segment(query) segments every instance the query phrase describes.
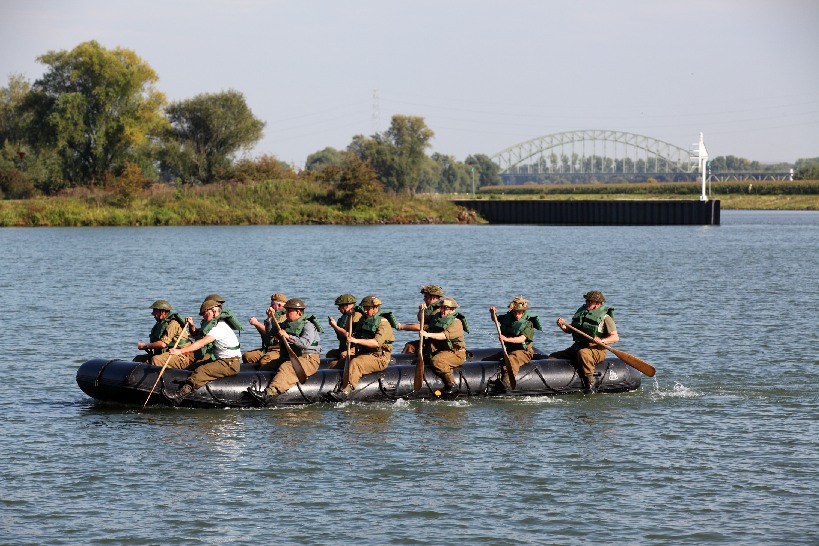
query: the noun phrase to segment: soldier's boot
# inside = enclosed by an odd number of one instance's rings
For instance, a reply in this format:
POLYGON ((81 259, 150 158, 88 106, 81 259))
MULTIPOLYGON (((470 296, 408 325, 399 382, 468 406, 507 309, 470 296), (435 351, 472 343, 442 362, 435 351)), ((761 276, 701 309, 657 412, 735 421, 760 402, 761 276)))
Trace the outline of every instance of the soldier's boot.
POLYGON ((189 395, 195 391, 194 386, 187 382, 174 393, 167 393, 163 388, 162 395, 175 406, 177 406, 189 395))
POLYGON ((272 399, 280 393, 276 387, 269 387, 264 390, 258 390, 251 386, 247 388, 248 395, 249 394, 259 406, 263 407, 267 406, 272 399))
POLYGON ((457 384, 453 383, 445 386, 445 388, 442 392, 442 398, 447 399, 452 399, 456 398, 459 393, 459 388, 457 384))
POLYGON ((339 391, 333 391, 329 393, 330 398, 335 401, 342 402, 346 400, 354 389, 352 385, 347 385, 345 388, 339 391))
POLYGON ((592 373, 591 375, 586 375, 586 385, 585 392, 589 394, 594 394, 598 392, 598 389, 596 383, 595 377, 592 373))

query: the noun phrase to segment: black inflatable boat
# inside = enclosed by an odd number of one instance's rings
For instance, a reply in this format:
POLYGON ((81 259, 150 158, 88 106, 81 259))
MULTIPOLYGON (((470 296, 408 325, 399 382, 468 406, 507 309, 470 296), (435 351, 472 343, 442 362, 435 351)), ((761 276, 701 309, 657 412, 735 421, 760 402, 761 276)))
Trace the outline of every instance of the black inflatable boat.
MULTIPOLYGON (((518 372, 516 389, 503 391, 497 388, 501 370, 501 361, 485 359, 497 354, 499 349, 477 349, 468 352, 467 362, 455 372, 460 397, 503 396, 509 397, 556 395, 583 392, 583 385, 574 367, 568 360, 548 360, 536 350, 535 358, 518 372)), ((122 360, 91 359, 81 365, 76 374, 77 385, 89 396, 100 401, 143 406, 162 368, 148 364, 122 360)), ((443 382, 428 366, 425 370, 423 385, 419 391, 413 392, 415 370, 414 355, 397 354, 385 370, 364 376, 349 398, 349 402, 388 402, 397 400, 438 399, 444 387, 443 382)), ((183 400, 181 406, 202 408, 253 407, 259 405, 247 391, 248 387, 264 389, 272 377, 272 373, 255 371, 245 365, 237 375, 212 381, 183 400)), ((329 359, 323 359, 320 369, 303 384, 298 384, 276 397, 270 406, 284 406, 331 402, 329 394, 340 386, 342 370, 326 368, 329 359)), ((596 372, 598 391, 602 393, 623 392, 638 389, 641 383, 641 374, 619 359, 610 358, 598 365, 596 372)), ((165 370, 148 403, 170 405, 162 390, 173 392, 184 382, 190 371, 169 368, 165 370)))

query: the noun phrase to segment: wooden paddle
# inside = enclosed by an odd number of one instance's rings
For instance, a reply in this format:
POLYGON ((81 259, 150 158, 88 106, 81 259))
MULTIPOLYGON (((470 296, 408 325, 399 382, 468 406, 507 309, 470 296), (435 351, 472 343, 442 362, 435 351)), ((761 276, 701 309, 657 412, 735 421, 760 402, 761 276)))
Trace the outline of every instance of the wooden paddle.
POLYGON ((342 390, 350 384, 350 359, 351 344, 349 340, 352 335, 353 325, 353 321, 355 309, 352 309, 349 316, 349 321, 347 334, 345 363, 342 374, 342 382, 341 386, 342 390))
POLYGON ((424 371, 424 366, 423 343, 424 339, 423 335, 424 328, 425 312, 422 310, 420 321, 419 339, 418 356, 416 362, 413 390, 415 392, 419 391, 423 385, 424 371))
POLYGON ((307 380, 307 376, 297 356, 288 342, 284 333, 281 329, 278 321, 274 318, 271 322, 275 327, 277 336, 279 337, 289 356, 289 359, 293 367, 299 382, 304 384, 307 380))
POLYGON ((505 344, 501 338, 501 331, 499 322, 495 310, 491 308, 490 312, 496 327, 503 354, 504 367, 509 378, 509 382, 511 390, 516 389, 516 380, 505 344))
MULTIPOLYGON (((654 377, 656 370, 652 365, 626 352, 615 349, 610 346, 603 343, 595 341, 595 343, 610 351, 621 360, 649 377, 654 377)), ((579 334, 592 341, 595 339, 582 331, 572 326, 568 323, 564 323, 569 329, 579 334)))
MULTIPOLYGON (((143 405, 143 409, 145 408, 159 381, 167 367, 171 356, 172 356, 168 350, 167 357, 164 364, 143 405)), ((177 336, 174 344, 172 348, 176 348, 184 333, 187 331, 188 327, 187 322, 184 327, 177 336)))

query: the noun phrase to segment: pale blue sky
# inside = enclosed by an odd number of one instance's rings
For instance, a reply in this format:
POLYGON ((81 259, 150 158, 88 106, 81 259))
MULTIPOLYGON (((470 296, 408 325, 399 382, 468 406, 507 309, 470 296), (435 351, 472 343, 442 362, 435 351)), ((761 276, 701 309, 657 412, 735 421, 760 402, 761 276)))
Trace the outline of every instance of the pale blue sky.
POLYGON ((435 133, 431 151, 454 155, 459 161, 474 153, 493 154, 518 143, 546 134, 583 129, 607 129, 637 133, 689 148, 703 131, 710 156, 734 155, 762 161, 786 161, 819 156, 819 7, 817 0, 436 0, 391 1, 387 0, 118 0, 0 0, 0 77, 5 87, 10 74, 21 73, 33 82, 46 68, 35 59, 50 50, 68 50, 93 38, 107 48, 130 48, 159 74, 158 88, 171 100, 187 99, 199 93, 235 89, 243 93, 254 114, 267 123, 264 138, 250 155, 270 154, 302 166, 308 154, 329 146, 343 150, 355 135, 386 129, 393 114, 420 115, 435 133))

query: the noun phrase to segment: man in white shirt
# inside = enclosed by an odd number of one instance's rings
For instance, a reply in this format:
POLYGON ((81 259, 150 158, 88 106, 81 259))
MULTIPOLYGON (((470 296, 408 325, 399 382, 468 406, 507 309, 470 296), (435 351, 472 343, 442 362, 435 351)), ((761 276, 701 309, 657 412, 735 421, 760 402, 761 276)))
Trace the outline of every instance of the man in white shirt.
MULTIPOLYGON (((205 300, 200 308, 200 314, 203 318, 202 338, 188 345, 169 350, 170 354, 182 354, 204 349, 205 354, 211 357, 196 368, 179 390, 172 394, 162 393, 175 405, 179 405, 185 397, 214 379, 236 375, 239 371, 241 363, 240 343, 233 329, 239 326, 232 314, 228 311, 223 311, 220 303, 215 300, 205 300)), ((193 317, 187 317, 188 324, 193 327, 193 317)))

